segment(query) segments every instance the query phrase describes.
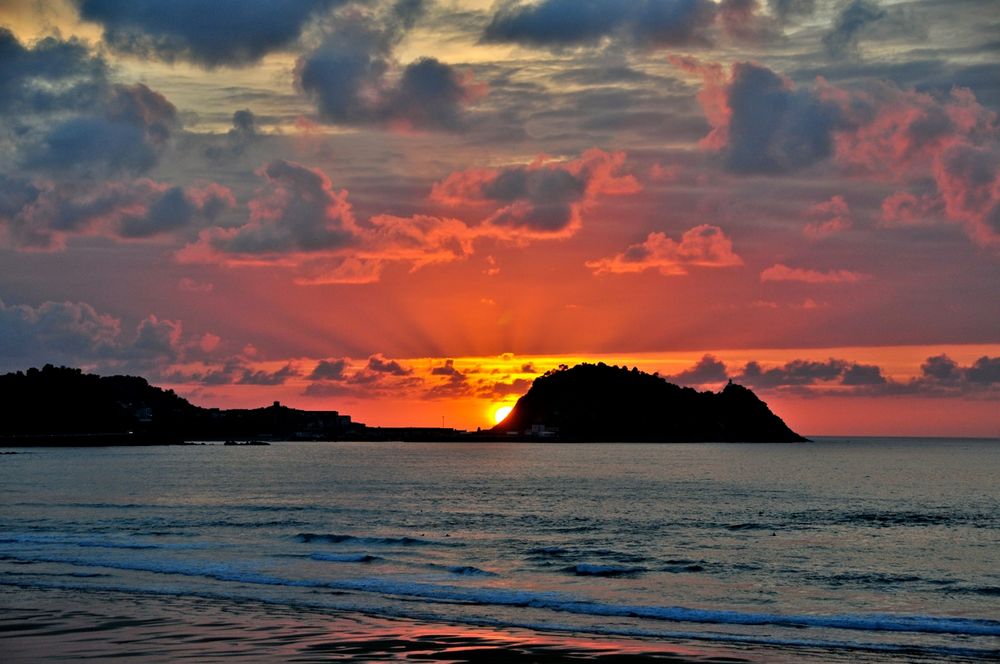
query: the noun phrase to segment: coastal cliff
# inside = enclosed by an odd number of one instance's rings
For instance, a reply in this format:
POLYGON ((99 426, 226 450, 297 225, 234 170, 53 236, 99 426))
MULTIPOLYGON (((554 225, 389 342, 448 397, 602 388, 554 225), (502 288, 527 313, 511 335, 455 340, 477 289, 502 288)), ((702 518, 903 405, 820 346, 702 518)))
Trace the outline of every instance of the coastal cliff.
POLYGON ((551 371, 536 379, 527 393, 521 397, 507 418, 492 429, 496 434, 525 435, 559 440, 646 442, 802 442, 808 440, 793 431, 749 389, 731 382, 720 392, 701 392, 670 383, 656 375, 622 367, 586 363, 551 371))

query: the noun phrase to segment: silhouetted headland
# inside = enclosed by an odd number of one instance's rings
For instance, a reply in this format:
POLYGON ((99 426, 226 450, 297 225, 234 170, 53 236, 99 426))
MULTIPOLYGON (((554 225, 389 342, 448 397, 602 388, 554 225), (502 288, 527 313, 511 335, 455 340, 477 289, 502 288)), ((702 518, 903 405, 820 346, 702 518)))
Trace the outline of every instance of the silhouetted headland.
POLYGON ((332 440, 352 437, 353 430, 364 427, 352 422, 350 417, 335 411, 309 411, 293 409, 274 402, 271 406, 253 409, 220 409, 195 406, 171 390, 151 386, 146 379, 134 376, 101 376, 83 373, 80 369, 48 366, 0 376, 0 445, 145 445, 178 444, 188 441, 224 440, 236 444, 259 444, 266 440, 332 440))
POLYGON ((670 383, 657 375, 623 367, 584 363, 551 371, 536 379, 527 393, 520 398, 507 418, 493 428, 491 432, 514 436, 583 441, 659 442, 806 442, 805 438, 794 432, 749 389, 731 382, 720 392, 701 392, 670 383))
POLYGON ((62 445, 83 446, 180 444, 191 441, 225 441, 231 445, 259 445, 278 440, 469 441, 525 440, 651 442, 805 442, 748 389, 731 383, 718 393, 701 392, 671 384, 655 375, 599 363, 562 367, 538 378, 505 420, 490 430, 471 432, 435 427, 368 427, 337 411, 311 411, 289 408, 276 401, 270 406, 253 409, 222 409, 197 407, 171 390, 150 385, 146 379, 134 376, 97 376, 72 368, 47 366, 0 376, 0 445, 62 445))

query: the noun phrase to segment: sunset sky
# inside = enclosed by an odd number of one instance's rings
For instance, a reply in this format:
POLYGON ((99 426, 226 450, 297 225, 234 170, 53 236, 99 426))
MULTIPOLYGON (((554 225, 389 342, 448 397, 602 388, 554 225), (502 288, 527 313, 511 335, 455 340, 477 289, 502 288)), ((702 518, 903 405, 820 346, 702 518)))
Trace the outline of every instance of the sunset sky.
POLYGON ((585 360, 635 366, 701 389, 716 389, 729 378, 750 387, 803 434, 1000 435, 1000 5, 993 0, 720 0, 216 0, 0 0, 0 371, 63 363, 97 373, 137 373, 204 406, 257 407, 275 400, 303 409, 338 409, 369 425, 490 426, 495 408, 512 402, 545 370, 585 360))

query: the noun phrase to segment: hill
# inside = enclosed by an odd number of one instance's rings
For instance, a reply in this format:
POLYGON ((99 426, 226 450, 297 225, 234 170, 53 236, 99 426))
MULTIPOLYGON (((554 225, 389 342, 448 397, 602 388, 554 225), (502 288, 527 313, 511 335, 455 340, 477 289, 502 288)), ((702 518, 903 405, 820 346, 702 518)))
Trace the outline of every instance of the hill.
POLYGON ((670 383, 656 375, 622 367, 585 363, 552 371, 536 379, 527 393, 521 397, 508 417, 493 428, 492 432, 515 435, 531 435, 562 440, 639 442, 803 442, 807 440, 794 432, 749 389, 730 382, 720 393, 702 392, 670 383))
POLYGON ((0 375, 0 441, 39 444, 153 444, 188 440, 220 440, 240 438, 291 439, 335 439, 346 435, 354 429, 349 417, 334 411, 305 411, 285 407, 277 402, 265 408, 224 410, 195 406, 172 391, 150 385, 146 379, 135 376, 101 376, 84 373, 79 369, 47 365, 42 368, 0 375))

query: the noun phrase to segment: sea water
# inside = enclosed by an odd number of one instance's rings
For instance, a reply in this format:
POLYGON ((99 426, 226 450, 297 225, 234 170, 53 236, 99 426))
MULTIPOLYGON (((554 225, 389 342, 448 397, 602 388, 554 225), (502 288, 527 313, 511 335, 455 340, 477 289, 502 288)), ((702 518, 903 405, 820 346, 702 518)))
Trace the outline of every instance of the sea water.
MULTIPOLYGON (((61 601, 121 597, 138 605, 161 598, 182 598, 190 608, 205 603, 380 617, 448 624, 733 647, 770 660, 947 659, 1000 659, 1000 440, 828 439, 804 444, 275 443, 268 447, 198 446, 21 449, 0 459, 0 611, 20 598, 56 591, 61 601)), ((117 646, 94 637, 89 655, 112 656, 117 646)))

